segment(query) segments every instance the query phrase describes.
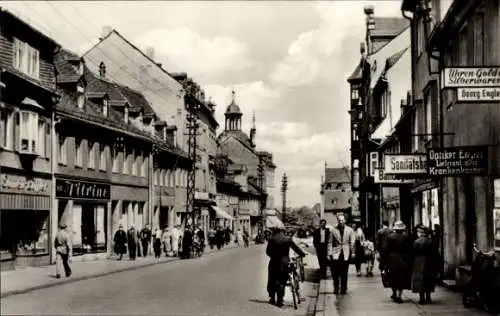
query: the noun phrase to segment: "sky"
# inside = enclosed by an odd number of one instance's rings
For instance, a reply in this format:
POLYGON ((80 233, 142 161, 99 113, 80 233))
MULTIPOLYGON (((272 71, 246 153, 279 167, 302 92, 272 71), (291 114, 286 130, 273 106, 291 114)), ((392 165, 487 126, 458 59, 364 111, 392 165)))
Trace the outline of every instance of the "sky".
POLYGON ((349 166, 349 87, 346 80, 360 61, 359 47, 365 36, 365 16, 363 10, 364 5, 373 5, 377 16, 401 17, 399 1, 346 1, 315 2, 285 1, 276 2, 242 1, 162 2, 132 1, 122 2, 91 1, 35 1, 2 1, 2 7, 15 13, 65 47, 77 53, 83 53, 97 41, 104 25, 114 28, 140 48, 154 47, 156 60, 168 71, 182 70, 200 84, 216 104, 216 116, 221 126, 217 132, 222 133, 225 109, 231 100, 231 89, 236 90, 236 101, 243 113, 243 130, 249 133, 253 111, 256 118, 256 148, 273 152, 276 169, 275 207, 281 208, 279 188, 283 172, 288 176, 287 206, 311 206, 320 201, 320 185, 326 162, 329 167, 349 166))

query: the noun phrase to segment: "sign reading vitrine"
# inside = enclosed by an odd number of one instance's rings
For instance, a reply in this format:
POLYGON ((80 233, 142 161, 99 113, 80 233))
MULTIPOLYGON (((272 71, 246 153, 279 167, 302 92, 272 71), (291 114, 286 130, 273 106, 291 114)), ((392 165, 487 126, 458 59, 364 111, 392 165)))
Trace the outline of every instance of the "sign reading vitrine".
POLYGON ((428 168, 429 176, 451 176, 474 175, 486 175, 488 172, 488 146, 464 146, 462 147, 436 148, 432 148, 428 150, 428 168))
POLYGON ((77 199, 100 200, 110 200, 110 185, 108 184, 96 183, 74 180, 56 179, 56 197, 66 199, 77 199))
POLYGON ((427 174, 427 156, 424 154, 413 154, 409 155, 395 154, 384 154, 384 167, 383 172, 386 174, 404 175, 419 174, 427 174))

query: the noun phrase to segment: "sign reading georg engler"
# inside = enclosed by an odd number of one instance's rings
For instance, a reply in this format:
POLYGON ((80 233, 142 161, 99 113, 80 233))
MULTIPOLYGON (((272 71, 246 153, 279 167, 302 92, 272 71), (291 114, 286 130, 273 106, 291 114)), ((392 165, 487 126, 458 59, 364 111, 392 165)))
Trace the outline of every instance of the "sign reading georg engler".
POLYGON ((486 175, 488 172, 488 146, 464 146, 462 147, 436 148, 432 148, 428 150, 428 170, 430 176, 451 176, 474 175, 486 175))
POLYGON ((488 101, 488 102, 495 101, 500 101, 500 87, 486 87, 482 88, 457 88, 457 100, 463 102, 467 102, 488 101))
POLYGON ((427 162, 426 164, 427 156, 424 154, 410 154, 406 155, 396 154, 384 154, 384 167, 383 172, 386 174, 404 175, 419 174, 427 174, 427 162))
POLYGON ((110 200, 110 185, 108 184, 94 183, 74 180, 56 179, 56 198, 77 199, 100 200, 110 200))
POLYGON ((446 68, 443 70, 442 77, 443 88, 466 87, 500 87, 500 67, 492 67, 470 68, 464 68, 454 67, 452 68, 446 68))

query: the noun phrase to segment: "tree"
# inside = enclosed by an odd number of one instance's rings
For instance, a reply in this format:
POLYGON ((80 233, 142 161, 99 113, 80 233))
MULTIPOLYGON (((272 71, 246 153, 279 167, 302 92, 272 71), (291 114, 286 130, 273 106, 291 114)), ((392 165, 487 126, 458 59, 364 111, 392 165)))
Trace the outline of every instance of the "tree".
POLYGON ((286 214, 282 219, 283 223, 287 226, 301 226, 305 228, 313 228, 314 224, 317 219, 317 215, 311 207, 303 206, 299 208, 295 208, 287 210, 286 214))

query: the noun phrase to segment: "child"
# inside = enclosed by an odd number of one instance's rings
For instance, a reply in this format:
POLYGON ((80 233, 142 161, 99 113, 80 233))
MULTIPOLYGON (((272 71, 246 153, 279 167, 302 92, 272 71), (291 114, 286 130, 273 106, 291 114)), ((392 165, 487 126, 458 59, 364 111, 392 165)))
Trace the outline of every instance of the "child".
POLYGON ((367 266, 366 270, 367 272, 367 277, 372 277, 373 275, 373 269, 375 257, 375 250, 374 243, 370 240, 372 239, 371 237, 367 237, 363 243, 364 253, 367 266))

